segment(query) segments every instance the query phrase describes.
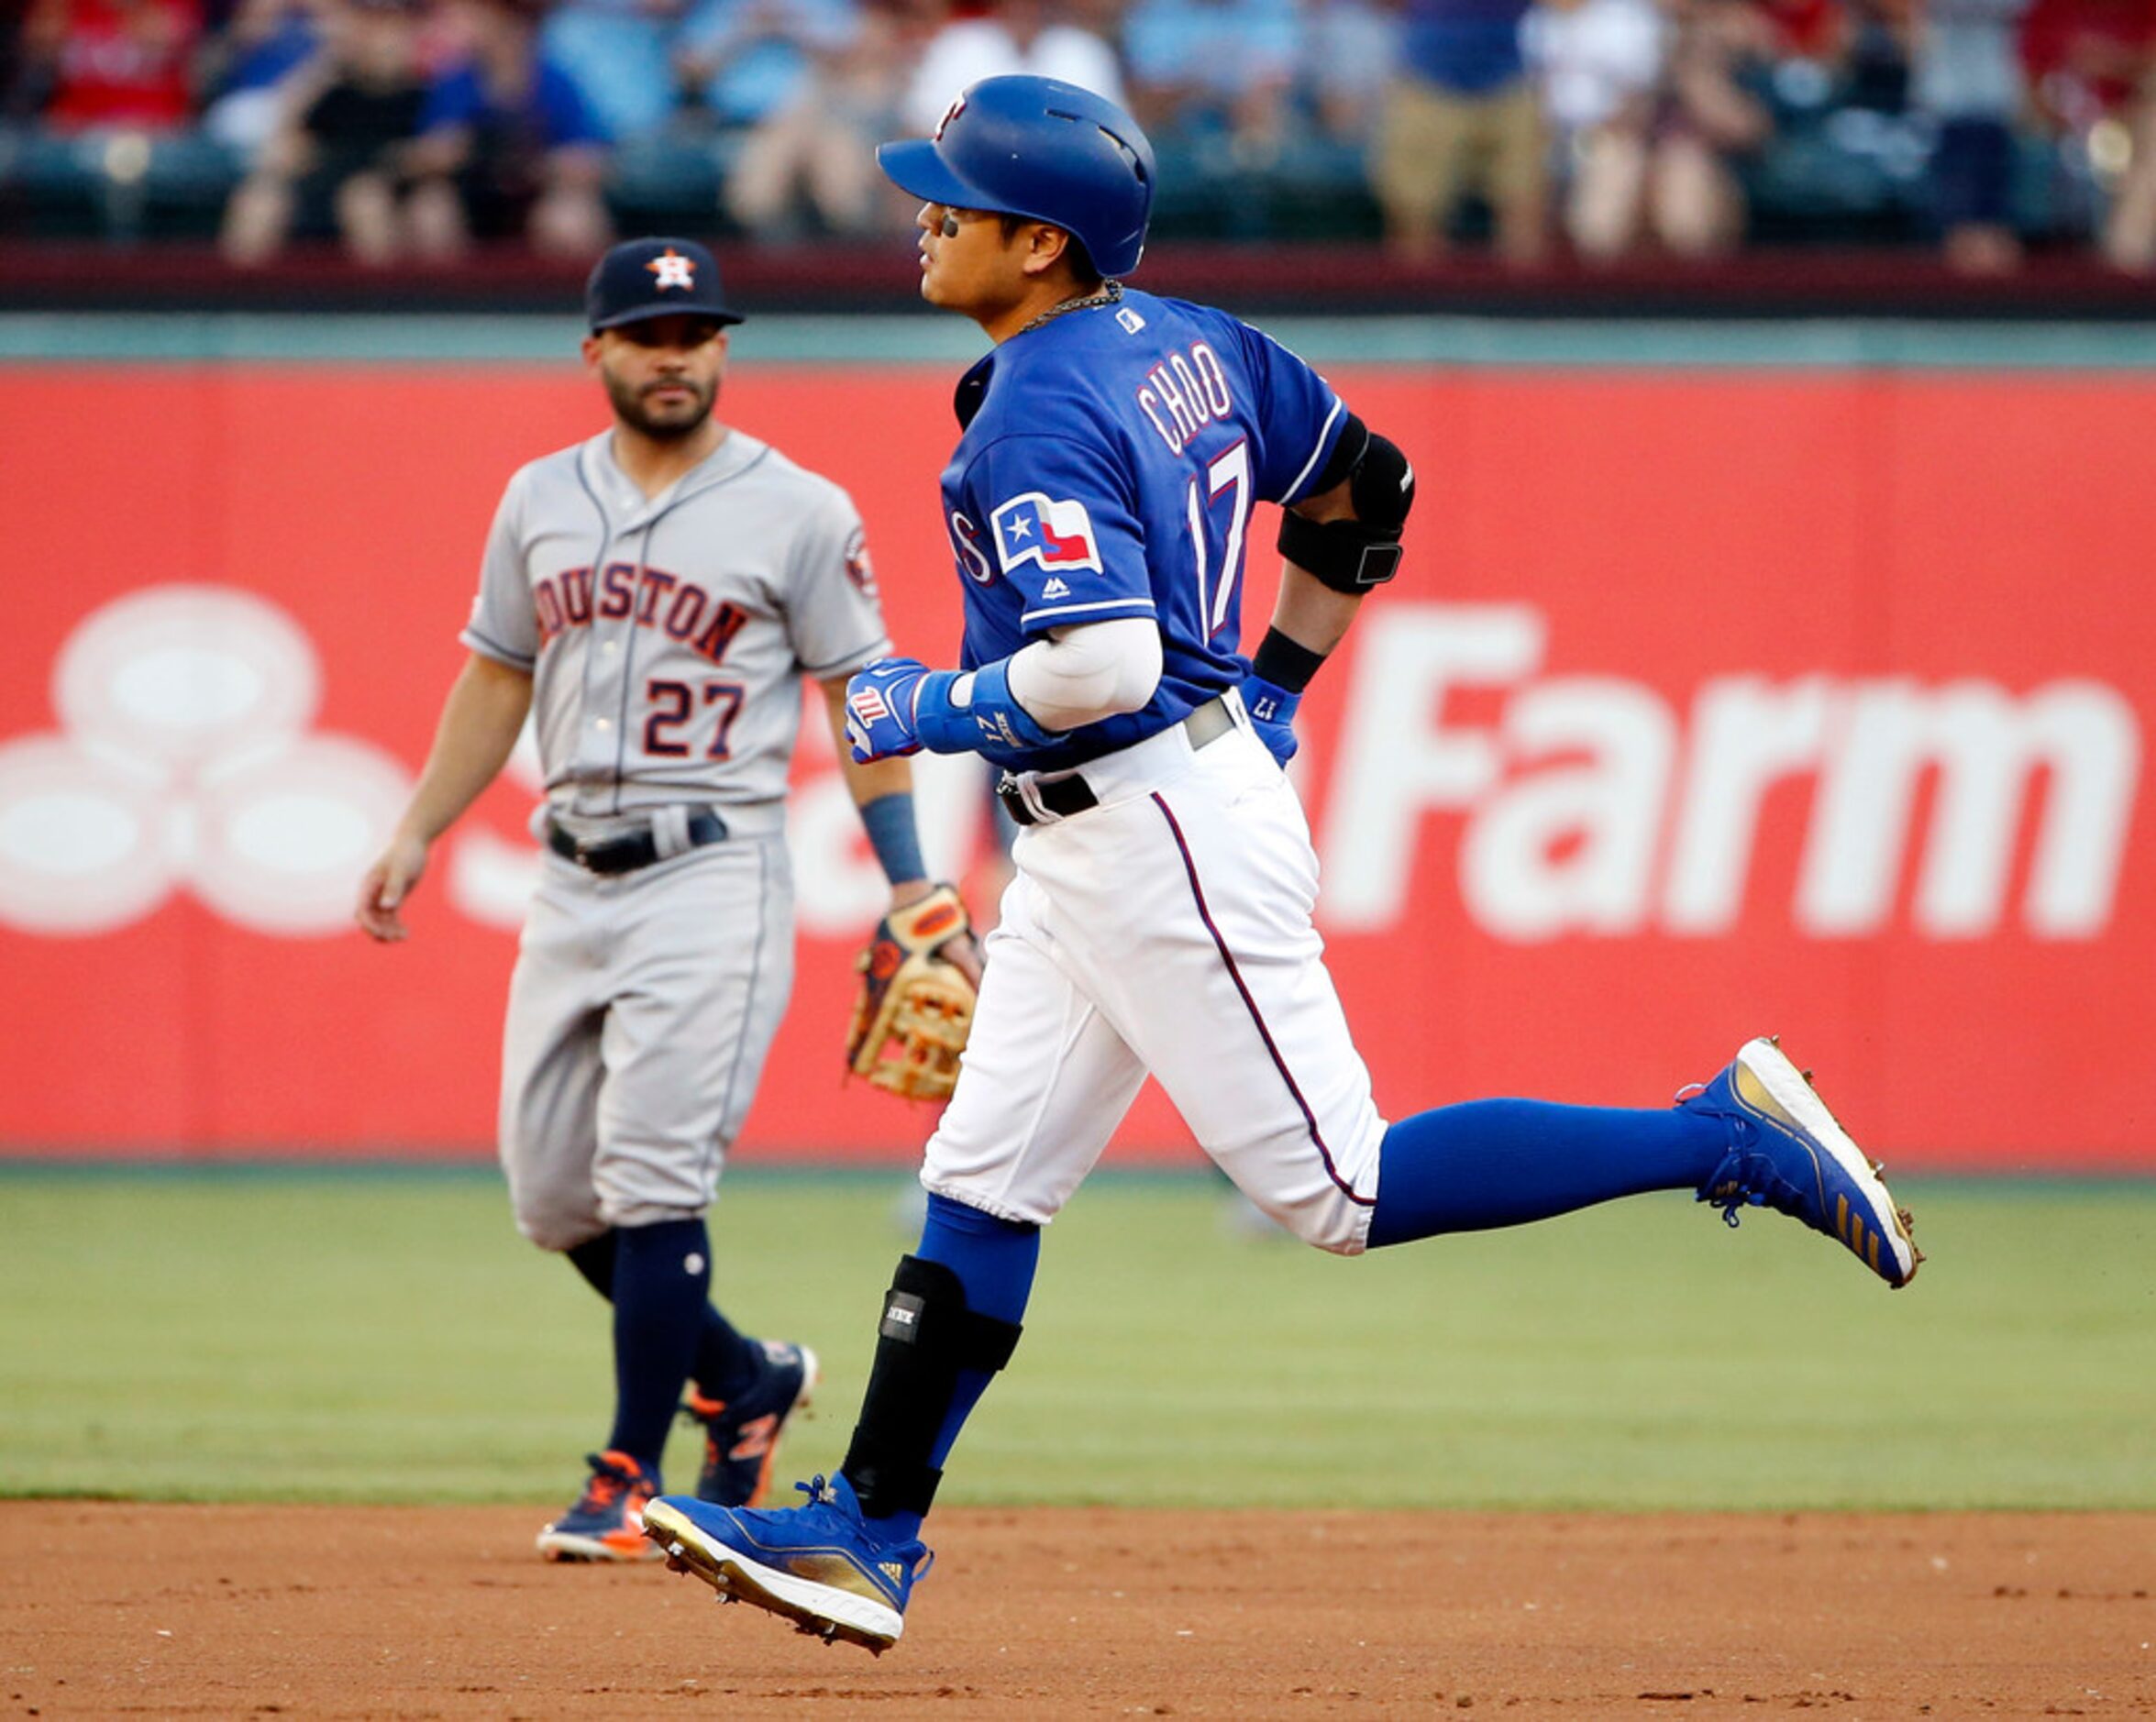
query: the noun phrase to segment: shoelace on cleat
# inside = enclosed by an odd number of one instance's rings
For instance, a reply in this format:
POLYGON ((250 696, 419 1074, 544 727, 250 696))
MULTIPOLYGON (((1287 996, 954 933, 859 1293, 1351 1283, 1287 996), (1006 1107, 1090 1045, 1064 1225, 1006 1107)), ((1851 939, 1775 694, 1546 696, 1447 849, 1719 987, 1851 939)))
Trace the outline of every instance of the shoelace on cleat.
MULTIPOLYGON (((1741 1170, 1744 1160, 1754 1153, 1759 1134, 1758 1125, 1740 1112, 1718 1110, 1712 1115, 1725 1121, 1731 1131, 1732 1142, 1695 1198, 1717 1209, 1729 1229, 1740 1227, 1740 1210, 1746 1206, 1773 1206, 1779 1211, 1788 1211, 1774 1201, 1770 1192, 1748 1183, 1741 1170)), ((1678 1092, 1680 1102, 1690 1094, 1704 1092, 1706 1084, 1692 1084, 1678 1092)))
MULTIPOLYGON (((793 1488, 809 1497, 801 1511, 821 1507, 829 1509, 857 1532, 865 1529, 862 1523, 847 1514, 840 1504, 835 1491, 824 1474, 818 1474, 809 1482, 795 1482, 793 1488)), ((935 1555, 917 1539, 906 1542, 887 1545, 878 1550, 879 1554, 892 1561, 904 1562, 915 1583, 924 1578, 934 1565, 935 1555)))

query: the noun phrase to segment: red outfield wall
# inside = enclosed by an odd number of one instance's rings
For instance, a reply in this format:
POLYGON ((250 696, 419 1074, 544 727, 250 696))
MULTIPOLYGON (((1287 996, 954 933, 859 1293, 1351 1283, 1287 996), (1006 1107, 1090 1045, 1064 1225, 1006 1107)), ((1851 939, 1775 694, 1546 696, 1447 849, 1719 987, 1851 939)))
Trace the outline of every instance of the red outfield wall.
MULTIPOLYGON (((1778 1030, 1864 1140, 1894 1160, 2022 1167, 2156 1165, 2156 820, 2141 781, 2156 678, 2156 380, 2136 376, 1393 371, 1336 374, 1357 408, 1408 446, 1423 486, 1407 575, 1378 597, 1306 705, 1302 783, 1322 852, 1331 960, 1389 1114, 1487 1092, 1649 1105, 1713 1071, 1747 1033, 1778 1030)), ((593 389, 575 370, 100 369, 0 371, 0 472, 12 539, 0 680, 0 1148, 69 1153, 485 1154, 517 900, 533 863, 525 784, 501 782, 439 850, 406 946, 374 948, 345 918, 354 882, 426 753, 494 499, 514 464, 595 428, 593 389)), ((949 660, 956 596, 933 488, 951 432, 943 372, 743 366, 724 411, 857 494, 901 649, 949 660)), ((880 895, 822 733, 811 732, 796 810, 803 933, 796 998, 740 1153, 907 1157, 933 1120, 836 1079, 852 952, 880 895)), ((938 866, 978 869, 984 844, 978 777, 946 762, 923 783, 938 866)), ((1149 1090, 1118 1153, 1182 1156, 1189 1138, 1149 1090)), ((1262 624, 1272 578, 1262 555, 1249 616, 1262 624)))

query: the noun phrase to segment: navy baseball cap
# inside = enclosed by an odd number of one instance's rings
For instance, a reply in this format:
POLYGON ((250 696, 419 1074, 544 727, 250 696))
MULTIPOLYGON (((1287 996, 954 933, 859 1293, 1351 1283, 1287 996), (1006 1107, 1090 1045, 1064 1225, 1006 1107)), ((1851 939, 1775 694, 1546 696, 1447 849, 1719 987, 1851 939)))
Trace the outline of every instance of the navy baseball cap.
POLYGON ((739 324, 745 318, 724 304, 716 261, 707 248, 691 239, 651 237, 623 242, 608 250, 592 270, 586 285, 586 310, 590 328, 594 332, 653 317, 673 315, 702 315, 723 325, 739 324))

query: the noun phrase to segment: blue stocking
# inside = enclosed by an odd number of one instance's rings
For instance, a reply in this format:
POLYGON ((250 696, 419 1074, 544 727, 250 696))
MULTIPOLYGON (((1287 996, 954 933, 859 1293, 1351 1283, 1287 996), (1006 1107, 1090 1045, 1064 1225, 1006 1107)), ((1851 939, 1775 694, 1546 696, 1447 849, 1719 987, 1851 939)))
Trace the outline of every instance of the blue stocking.
POLYGON ((1712 1114, 1679 1108, 1636 1109, 1580 1107, 1524 1099, 1483 1099, 1440 1108, 1394 1122, 1382 1142, 1377 1198, 1367 1240, 1374 1248, 1443 1233, 1504 1227, 1539 1220, 1631 1194, 1699 1186, 1728 1150, 1727 1126, 1712 1114))

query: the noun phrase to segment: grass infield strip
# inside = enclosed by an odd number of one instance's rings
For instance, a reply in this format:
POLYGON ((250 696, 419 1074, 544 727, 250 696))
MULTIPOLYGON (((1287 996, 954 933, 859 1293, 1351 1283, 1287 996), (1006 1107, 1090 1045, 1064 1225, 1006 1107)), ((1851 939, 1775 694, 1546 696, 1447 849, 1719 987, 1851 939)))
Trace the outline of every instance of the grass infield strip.
MULTIPOLYGON (((1930 1261, 1910 1289, 1890 1294, 1827 1241, 1763 1211, 1732 1233, 1683 1197, 1643 1198, 1518 1231, 1455 1237, 1343 1262, 1261 1231, 1211 1178, 1101 1176, 1052 1230, 1019 1357, 966 1431, 944 1495, 954 1503, 1672 1509, 2156 1508, 2156 1183, 1913 1182, 1905 1188, 1930 1261)), ((605 1432, 612 1382, 603 1307, 567 1268, 518 1240, 491 1174, 6 1168, 0 1195, 0 1496, 563 1504, 605 1432)), ((731 1174, 713 1223, 718 1293, 749 1330, 810 1341, 826 1361, 821 1416, 795 1434, 780 1469, 802 1475, 836 1463, 858 1401, 880 1291, 913 1233, 904 1175, 808 1176, 744 1169, 731 1174)), ((675 1482, 693 1480, 694 1432, 684 1428, 669 1459, 675 1482)))

